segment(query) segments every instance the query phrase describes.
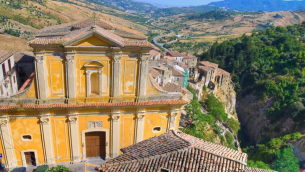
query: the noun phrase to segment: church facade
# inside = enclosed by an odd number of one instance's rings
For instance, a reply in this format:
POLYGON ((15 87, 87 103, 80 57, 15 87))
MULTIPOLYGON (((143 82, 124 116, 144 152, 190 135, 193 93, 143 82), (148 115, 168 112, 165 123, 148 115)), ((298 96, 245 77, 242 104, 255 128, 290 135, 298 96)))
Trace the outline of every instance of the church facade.
POLYGON ((162 90, 154 81, 148 71, 149 52, 154 48, 141 33, 100 19, 93 18, 81 21, 44 28, 36 36, 34 40, 29 43, 34 50, 35 58, 35 71, 25 83, 15 97, 0 99, 0 151, 4 156, 2 160, 7 167, 47 164, 54 164, 60 162, 78 162, 98 158, 106 159, 116 157, 121 154, 120 149, 157 135, 160 135, 169 130, 178 130, 181 107, 187 103, 180 93, 170 93, 162 90))

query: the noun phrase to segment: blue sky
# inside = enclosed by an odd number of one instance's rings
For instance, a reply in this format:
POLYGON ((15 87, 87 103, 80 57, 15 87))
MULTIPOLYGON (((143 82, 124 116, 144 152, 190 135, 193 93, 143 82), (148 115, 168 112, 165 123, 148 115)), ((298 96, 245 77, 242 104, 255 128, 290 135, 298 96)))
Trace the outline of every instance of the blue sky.
POLYGON ((219 0, 137 0, 140 1, 159 4, 161 5, 174 6, 190 6, 201 5, 205 5, 211 2, 217 1, 221 1, 219 0))

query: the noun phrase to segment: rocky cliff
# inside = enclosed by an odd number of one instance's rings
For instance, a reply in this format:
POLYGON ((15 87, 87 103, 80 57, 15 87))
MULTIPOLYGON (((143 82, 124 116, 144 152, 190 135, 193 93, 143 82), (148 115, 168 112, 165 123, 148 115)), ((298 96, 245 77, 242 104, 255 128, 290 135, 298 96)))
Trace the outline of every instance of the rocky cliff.
POLYGON ((290 118, 286 117, 288 118, 279 119, 277 122, 273 123, 269 120, 267 114, 266 116, 266 111, 271 104, 272 106, 272 99, 265 102, 254 95, 250 94, 245 96, 239 96, 237 99, 237 103, 236 108, 239 120, 243 129, 244 129, 244 134, 246 135, 250 142, 258 143, 265 139, 269 139, 282 136, 289 133, 298 132, 305 133, 304 129, 297 126, 295 121, 290 118))

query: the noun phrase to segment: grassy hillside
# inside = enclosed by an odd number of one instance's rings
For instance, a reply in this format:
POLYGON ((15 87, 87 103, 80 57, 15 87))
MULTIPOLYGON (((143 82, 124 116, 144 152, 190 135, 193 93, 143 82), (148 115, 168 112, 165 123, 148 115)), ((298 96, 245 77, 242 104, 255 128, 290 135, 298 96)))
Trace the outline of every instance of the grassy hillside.
POLYGON ((29 35, 33 35, 33 31, 34 32, 46 26, 48 26, 80 20, 88 18, 95 13, 99 17, 103 19, 135 29, 145 34, 148 30, 147 28, 141 25, 136 24, 130 21, 115 16, 113 15, 122 16, 128 16, 132 15, 124 12, 100 5, 81 1, 71 0, 64 2, 59 1, 45 0, 42 2, 38 1, 16 0, 10 0, 8 4, 4 3, 0 3, 0 32, 4 33, 6 30, 11 29, 15 31, 20 32, 21 37, 30 39, 29 35))
POLYGON ((28 46, 27 41, 23 39, 16 37, 13 36, 0 34, 0 50, 15 51, 21 52, 32 51, 32 48, 28 46))

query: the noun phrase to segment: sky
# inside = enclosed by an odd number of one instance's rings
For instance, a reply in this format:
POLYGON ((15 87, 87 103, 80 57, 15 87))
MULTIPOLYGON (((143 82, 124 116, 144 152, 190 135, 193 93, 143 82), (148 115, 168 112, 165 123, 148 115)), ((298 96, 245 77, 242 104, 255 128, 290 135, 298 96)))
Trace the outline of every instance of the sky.
POLYGON ((221 0, 137 0, 139 1, 151 3, 155 3, 160 5, 173 6, 192 6, 201 5, 205 5, 211 2, 219 1, 221 0))

